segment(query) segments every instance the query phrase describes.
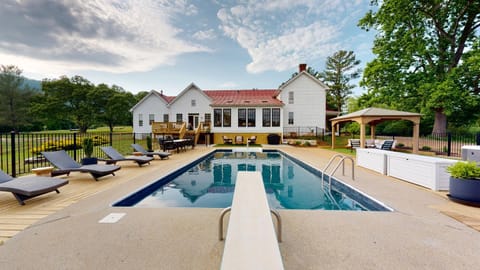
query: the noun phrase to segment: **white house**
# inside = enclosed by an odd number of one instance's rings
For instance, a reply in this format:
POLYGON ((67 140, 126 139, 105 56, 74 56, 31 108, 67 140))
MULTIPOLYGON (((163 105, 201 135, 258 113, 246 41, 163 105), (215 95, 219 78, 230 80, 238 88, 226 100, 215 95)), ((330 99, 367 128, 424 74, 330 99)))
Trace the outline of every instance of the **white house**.
POLYGON ((306 64, 301 64, 297 75, 293 77, 277 89, 223 90, 202 90, 193 83, 186 87, 179 95, 174 97, 168 96, 153 90, 131 109, 133 116, 133 132, 138 133, 152 133, 152 122, 186 122, 190 126, 196 128, 200 122, 209 124, 210 130, 214 135, 214 143, 221 143, 223 135, 231 137, 238 135, 248 137, 253 135, 257 136, 257 142, 266 143, 268 134, 276 134, 283 135, 285 128, 304 127, 322 129, 326 129, 326 91, 328 87, 315 77, 306 72, 306 64))

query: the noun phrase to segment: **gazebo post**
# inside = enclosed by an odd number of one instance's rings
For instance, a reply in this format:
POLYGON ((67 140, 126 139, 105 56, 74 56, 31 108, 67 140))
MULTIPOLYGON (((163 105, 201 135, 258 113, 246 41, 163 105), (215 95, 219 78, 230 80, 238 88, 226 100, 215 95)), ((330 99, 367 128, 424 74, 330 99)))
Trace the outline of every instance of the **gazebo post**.
POLYGON ((371 139, 375 139, 375 135, 376 125, 374 125, 370 124, 370 137, 371 139))
POLYGON ((414 122, 413 131, 413 142, 412 149, 413 153, 418 153, 419 147, 419 131, 420 131, 419 127, 419 123, 414 122))
POLYGON ((360 146, 361 148, 365 148, 365 134, 366 124, 362 122, 361 124, 360 133, 360 146))
POLYGON ((334 122, 332 122, 332 144, 331 148, 334 149, 335 147, 335 143, 336 129, 335 131, 336 127, 336 123, 334 122))

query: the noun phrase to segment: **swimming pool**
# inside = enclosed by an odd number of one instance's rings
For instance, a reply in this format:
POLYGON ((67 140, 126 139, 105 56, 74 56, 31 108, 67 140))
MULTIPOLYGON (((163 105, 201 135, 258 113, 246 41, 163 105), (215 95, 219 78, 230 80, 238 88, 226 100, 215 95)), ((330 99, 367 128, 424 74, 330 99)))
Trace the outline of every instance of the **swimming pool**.
POLYGON ((333 178, 330 186, 327 181, 323 181, 321 172, 294 158, 280 151, 252 152, 236 152, 221 150, 217 150, 181 168, 145 187, 113 205, 116 206, 153 207, 190 207, 223 208, 231 206, 235 184, 237 172, 242 171, 257 171, 261 172, 270 207, 276 209, 313 209, 363 211, 391 211, 378 201, 333 178))

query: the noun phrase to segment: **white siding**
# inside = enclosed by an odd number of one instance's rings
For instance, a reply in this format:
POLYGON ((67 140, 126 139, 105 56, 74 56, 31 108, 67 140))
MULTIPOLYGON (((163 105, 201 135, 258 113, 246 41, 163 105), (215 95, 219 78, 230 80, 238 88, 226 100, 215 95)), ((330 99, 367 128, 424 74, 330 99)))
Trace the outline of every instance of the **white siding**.
POLYGON ((163 121, 163 114, 168 112, 165 101, 159 97, 155 95, 151 95, 140 104, 132 111, 133 119, 133 132, 138 133, 151 133, 151 126, 149 123, 149 114, 155 114, 155 121, 159 122, 163 121), (143 114, 143 125, 141 128, 139 125, 139 114, 143 114))
POLYGON ((285 127, 292 126, 314 126, 322 128, 325 128, 326 110, 326 91, 321 85, 305 74, 301 74, 296 79, 288 84, 282 91, 279 98, 284 102, 285 106, 283 108, 283 124, 285 127), (288 122, 288 112, 294 112, 294 124, 289 126, 288 122), (289 92, 294 92, 294 104, 289 104, 289 92))
POLYGON ((170 117, 169 115, 170 122, 176 121, 176 114, 181 113, 183 118, 183 122, 187 122, 189 113, 199 113, 199 121, 203 123, 205 113, 209 113, 213 115, 213 110, 210 106, 210 101, 201 91, 194 87, 192 87, 186 91, 173 102, 170 107, 170 117), (190 102, 195 99, 196 106, 192 107, 190 102))

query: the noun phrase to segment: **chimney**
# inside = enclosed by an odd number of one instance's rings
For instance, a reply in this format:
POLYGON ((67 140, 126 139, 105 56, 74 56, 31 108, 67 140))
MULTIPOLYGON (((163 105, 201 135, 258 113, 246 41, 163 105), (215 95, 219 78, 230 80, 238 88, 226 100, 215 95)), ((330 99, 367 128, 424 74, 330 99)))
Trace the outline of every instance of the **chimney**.
POLYGON ((306 71, 307 64, 306 64, 302 63, 304 64, 299 64, 299 73, 303 72, 301 71, 306 71))

